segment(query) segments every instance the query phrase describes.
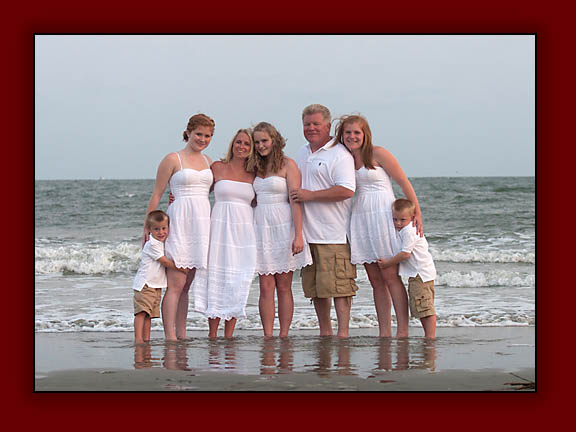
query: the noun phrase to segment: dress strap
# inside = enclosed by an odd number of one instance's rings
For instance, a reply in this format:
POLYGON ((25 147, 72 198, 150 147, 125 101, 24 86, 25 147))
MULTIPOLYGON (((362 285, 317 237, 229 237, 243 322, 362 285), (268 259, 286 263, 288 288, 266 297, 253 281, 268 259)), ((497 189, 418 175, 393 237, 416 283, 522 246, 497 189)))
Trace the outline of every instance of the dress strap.
POLYGON ((204 159, 206 162, 208 168, 210 168, 210 164, 207 157, 204 155, 202 155, 204 159))
POLYGON ((179 156, 179 152, 176 152, 178 158, 180 163, 180 168, 182 171, 183 167, 180 155, 179 156))

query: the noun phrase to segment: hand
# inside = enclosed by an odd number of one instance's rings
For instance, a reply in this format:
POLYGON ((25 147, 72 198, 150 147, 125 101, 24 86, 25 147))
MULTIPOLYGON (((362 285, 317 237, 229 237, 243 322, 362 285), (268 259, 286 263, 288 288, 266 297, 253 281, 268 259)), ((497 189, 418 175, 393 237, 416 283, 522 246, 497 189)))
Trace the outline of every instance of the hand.
POLYGON ((142 241, 142 246, 143 248, 145 244, 149 239, 149 233, 146 229, 143 234, 142 241))
POLYGON ((413 226, 416 228, 417 234, 421 237, 423 237, 423 232, 422 217, 420 213, 416 213, 412 222, 413 226))
POLYGON ((292 250, 293 256, 302 252, 304 248, 304 243, 302 238, 301 236, 296 238, 295 238, 292 244, 292 250))
POLYGON ((295 202, 302 202, 311 201, 312 199, 312 191, 311 191, 304 189, 295 189, 297 190, 292 190, 290 193, 290 198, 295 202))
POLYGON ((171 191, 169 194, 169 202, 168 206, 169 205, 173 203, 175 199, 173 194, 172 193, 171 191))
POLYGON ((377 261, 379 268, 383 269, 389 266, 389 259, 383 258, 379 259, 377 261))

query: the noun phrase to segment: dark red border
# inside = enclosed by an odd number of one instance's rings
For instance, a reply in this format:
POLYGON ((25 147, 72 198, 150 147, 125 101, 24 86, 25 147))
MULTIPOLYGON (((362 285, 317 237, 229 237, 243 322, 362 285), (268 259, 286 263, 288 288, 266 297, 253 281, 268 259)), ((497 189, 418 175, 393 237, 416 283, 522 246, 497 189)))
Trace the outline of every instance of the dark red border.
MULTIPOLYGON (((293 1, 285 5, 268 2, 177 2, 151 3, 130 0, 119 2, 99 2, 86 4, 75 1, 45 2, 41 6, 22 2, 4 16, 3 37, 4 53, 2 75, 8 97, 4 101, 5 134, 3 174, 5 189, 5 207, 13 208, 12 197, 16 197, 18 235, 4 261, 10 270, 12 262, 17 262, 5 291, 9 294, 4 321, 6 398, 3 411, 19 420, 18 426, 75 424, 82 429, 137 427, 134 413, 143 409, 153 415, 151 423, 156 426, 173 425, 180 428, 232 427, 273 428, 285 422, 290 427, 352 425, 356 428, 427 427, 498 428, 501 420, 511 427, 522 428, 533 424, 537 418, 550 412, 555 419, 565 413, 571 387, 570 356, 565 347, 572 345, 572 328, 560 324, 560 314, 571 314, 571 309, 558 309, 555 300, 562 290, 570 290, 569 284, 557 284, 552 260, 571 258, 550 252, 559 246, 541 231, 548 223, 545 212, 539 212, 537 281, 538 345, 538 394, 238 394, 33 394, 33 349, 31 339, 33 316, 33 255, 33 205, 29 196, 33 191, 33 33, 537 33, 537 64, 538 91, 537 96, 537 188, 539 209, 555 209, 557 215, 565 208, 570 185, 563 178, 569 158, 557 158, 562 142, 574 139, 569 135, 564 136, 562 126, 571 124, 568 114, 575 111, 566 91, 575 89, 568 76, 573 49, 568 24, 568 12, 554 9, 550 2, 534 4, 526 1, 483 1, 474 6, 463 6, 467 2, 404 2, 405 6, 359 2, 293 1), (564 192, 560 205, 552 206, 560 192, 564 192)), ((571 236, 571 219, 568 212, 566 236, 571 236)))

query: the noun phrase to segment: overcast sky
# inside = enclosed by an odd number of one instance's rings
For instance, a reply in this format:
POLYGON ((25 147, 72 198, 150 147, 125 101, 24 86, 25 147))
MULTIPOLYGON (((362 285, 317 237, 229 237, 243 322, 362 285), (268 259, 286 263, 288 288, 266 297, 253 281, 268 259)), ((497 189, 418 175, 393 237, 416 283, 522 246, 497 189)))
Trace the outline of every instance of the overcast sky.
POLYGON ((203 111, 216 121, 215 134, 206 152, 213 160, 222 157, 235 131, 265 120, 275 125, 287 140, 286 153, 293 158, 304 143, 300 111, 311 102, 325 104, 335 117, 358 112, 369 120, 375 145, 383 146, 394 154, 409 177, 436 176, 534 176, 535 168, 535 35, 341 35, 257 36, 235 35, 132 35, 36 35, 35 42, 35 179, 123 179, 154 178, 160 160, 168 153, 183 148, 182 133, 190 116, 203 111))

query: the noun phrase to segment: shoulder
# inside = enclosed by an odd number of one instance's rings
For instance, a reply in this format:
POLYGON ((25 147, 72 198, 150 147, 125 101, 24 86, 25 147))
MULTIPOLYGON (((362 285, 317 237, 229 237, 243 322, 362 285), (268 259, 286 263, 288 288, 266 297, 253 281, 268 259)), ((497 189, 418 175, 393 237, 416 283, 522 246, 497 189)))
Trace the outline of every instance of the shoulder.
POLYGON ((382 167, 387 167, 385 166, 391 167, 398 163, 396 158, 386 149, 382 147, 378 146, 374 146, 373 151, 373 158, 376 163, 382 167))
POLYGON ((221 170, 227 165, 225 162, 221 161, 214 161, 216 162, 212 162, 210 166, 212 170, 221 170))
POLYGON ((308 155, 310 152, 310 145, 308 144, 304 144, 299 150, 297 154, 297 157, 300 157, 308 155))
POLYGON ((332 151, 332 156, 334 160, 340 161, 344 160, 353 162, 354 160, 353 156, 347 148, 342 144, 338 143, 328 149, 332 151))
POLYGON ((388 150, 383 147, 379 146, 373 146, 373 155, 376 157, 384 158, 393 157, 393 156, 388 150))
POLYGON ((212 159, 207 155, 203 154, 204 157, 207 161, 209 165, 212 165, 213 163, 212 159))
POLYGON ((179 165, 179 163, 178 156, 176 152, 172 152, 165 155, 160 164, 166 166, 179 165))
POLYGON ((292 159, 286 156, 284 158, 284 163, 286 168, 289 169, 298 169, 297 163, 292 159))

